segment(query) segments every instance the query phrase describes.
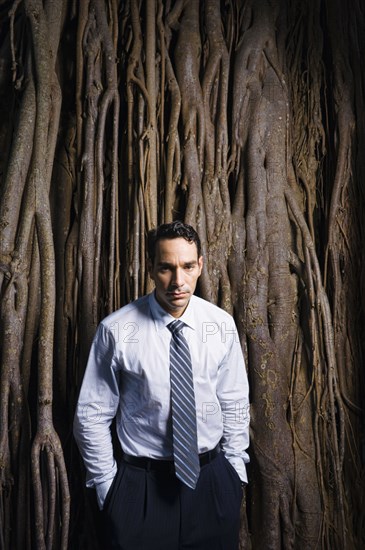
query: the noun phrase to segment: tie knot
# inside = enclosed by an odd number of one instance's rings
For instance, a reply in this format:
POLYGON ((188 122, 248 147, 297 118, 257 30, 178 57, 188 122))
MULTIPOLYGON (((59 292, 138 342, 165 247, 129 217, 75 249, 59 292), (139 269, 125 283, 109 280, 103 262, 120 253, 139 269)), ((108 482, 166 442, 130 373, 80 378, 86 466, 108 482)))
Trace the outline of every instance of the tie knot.
POLYGON ((181 331, 184 326, 184 324, 183 322, 179 320, 175 320, 168 324, 167 327, 171 332, 173 335, 176 334, 181 331))

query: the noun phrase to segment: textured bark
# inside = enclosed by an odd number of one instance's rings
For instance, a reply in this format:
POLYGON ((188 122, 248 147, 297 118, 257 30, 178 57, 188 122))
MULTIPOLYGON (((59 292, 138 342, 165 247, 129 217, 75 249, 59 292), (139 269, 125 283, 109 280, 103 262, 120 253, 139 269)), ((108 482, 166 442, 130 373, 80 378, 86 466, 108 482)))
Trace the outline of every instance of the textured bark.
POLYGON ((155 0, 146 2, 127 0, 17 0, 0 2, 0 413, 0 547, 5 549, 48 548, 103 549, 100 521, 93 496, 84 488, 84 469, 72 439, 72 416, 96 324, 108 313, 152 289, 145 262, 145 235, 155 224, 182 218, 201 234, 205 264, 197 292, 234 315, 247 362, 252 409, 249 483, 242 508, 240 549, 362 548, 365 544, 364 493, 364 308, 364 214, 365 78, 362 67, 365 50, 364 8, 359 0, 348 5, 340 0, 203 0, 155 0))

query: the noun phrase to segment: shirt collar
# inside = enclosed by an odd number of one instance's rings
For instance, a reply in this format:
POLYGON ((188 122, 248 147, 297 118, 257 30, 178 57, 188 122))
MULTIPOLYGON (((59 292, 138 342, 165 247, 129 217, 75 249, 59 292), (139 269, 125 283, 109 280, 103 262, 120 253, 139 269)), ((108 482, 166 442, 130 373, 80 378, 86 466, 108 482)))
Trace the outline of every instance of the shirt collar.
MULTIPOLYGON (((155 291, 149 294, 149 302, 151 313, 155 323, 156 330, 160 330, 164 328, 175 319, 175 318, 162 308, 162 307, 157 301, 155 295, 155 291)), ((194 296, 192 296, 183 314, 179 319, 195 331, 195 326, 194 309, 192 303, 194 299, 194 296)))

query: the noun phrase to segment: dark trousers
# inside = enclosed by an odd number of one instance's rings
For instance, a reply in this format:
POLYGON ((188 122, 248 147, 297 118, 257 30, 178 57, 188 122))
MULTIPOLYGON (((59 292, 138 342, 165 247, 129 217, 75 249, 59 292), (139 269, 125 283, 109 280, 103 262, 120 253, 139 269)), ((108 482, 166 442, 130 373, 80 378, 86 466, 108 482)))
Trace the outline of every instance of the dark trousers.
POLYGON ((150 471, 121 462, 116 476, 106 498, 104 510, 107 540, 104 548, 113 550, 238 550, 240 511, 242 492, 240 480, 237 473, 222 453, 202 468, 196 489, 192 490, 180 482, 173 473, 150 471))

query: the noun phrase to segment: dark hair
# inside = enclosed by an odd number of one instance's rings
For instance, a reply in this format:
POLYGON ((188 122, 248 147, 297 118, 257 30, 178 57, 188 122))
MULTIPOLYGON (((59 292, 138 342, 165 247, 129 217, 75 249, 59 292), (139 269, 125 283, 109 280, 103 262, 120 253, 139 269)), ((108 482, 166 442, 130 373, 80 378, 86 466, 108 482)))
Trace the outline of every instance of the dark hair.
POLYGON ((148 256, 151 262, 154 263, 156 244, 159 240, 166 239, 171 239, 182 238, 191 243, 195 243, 197 248, 198 257, 201 257, 201 244, 199 236, 193 227, 180 221, 174 221, 174 222, 163 224, 154 229, 150 230, 147 237, 147 246, 148 256))

